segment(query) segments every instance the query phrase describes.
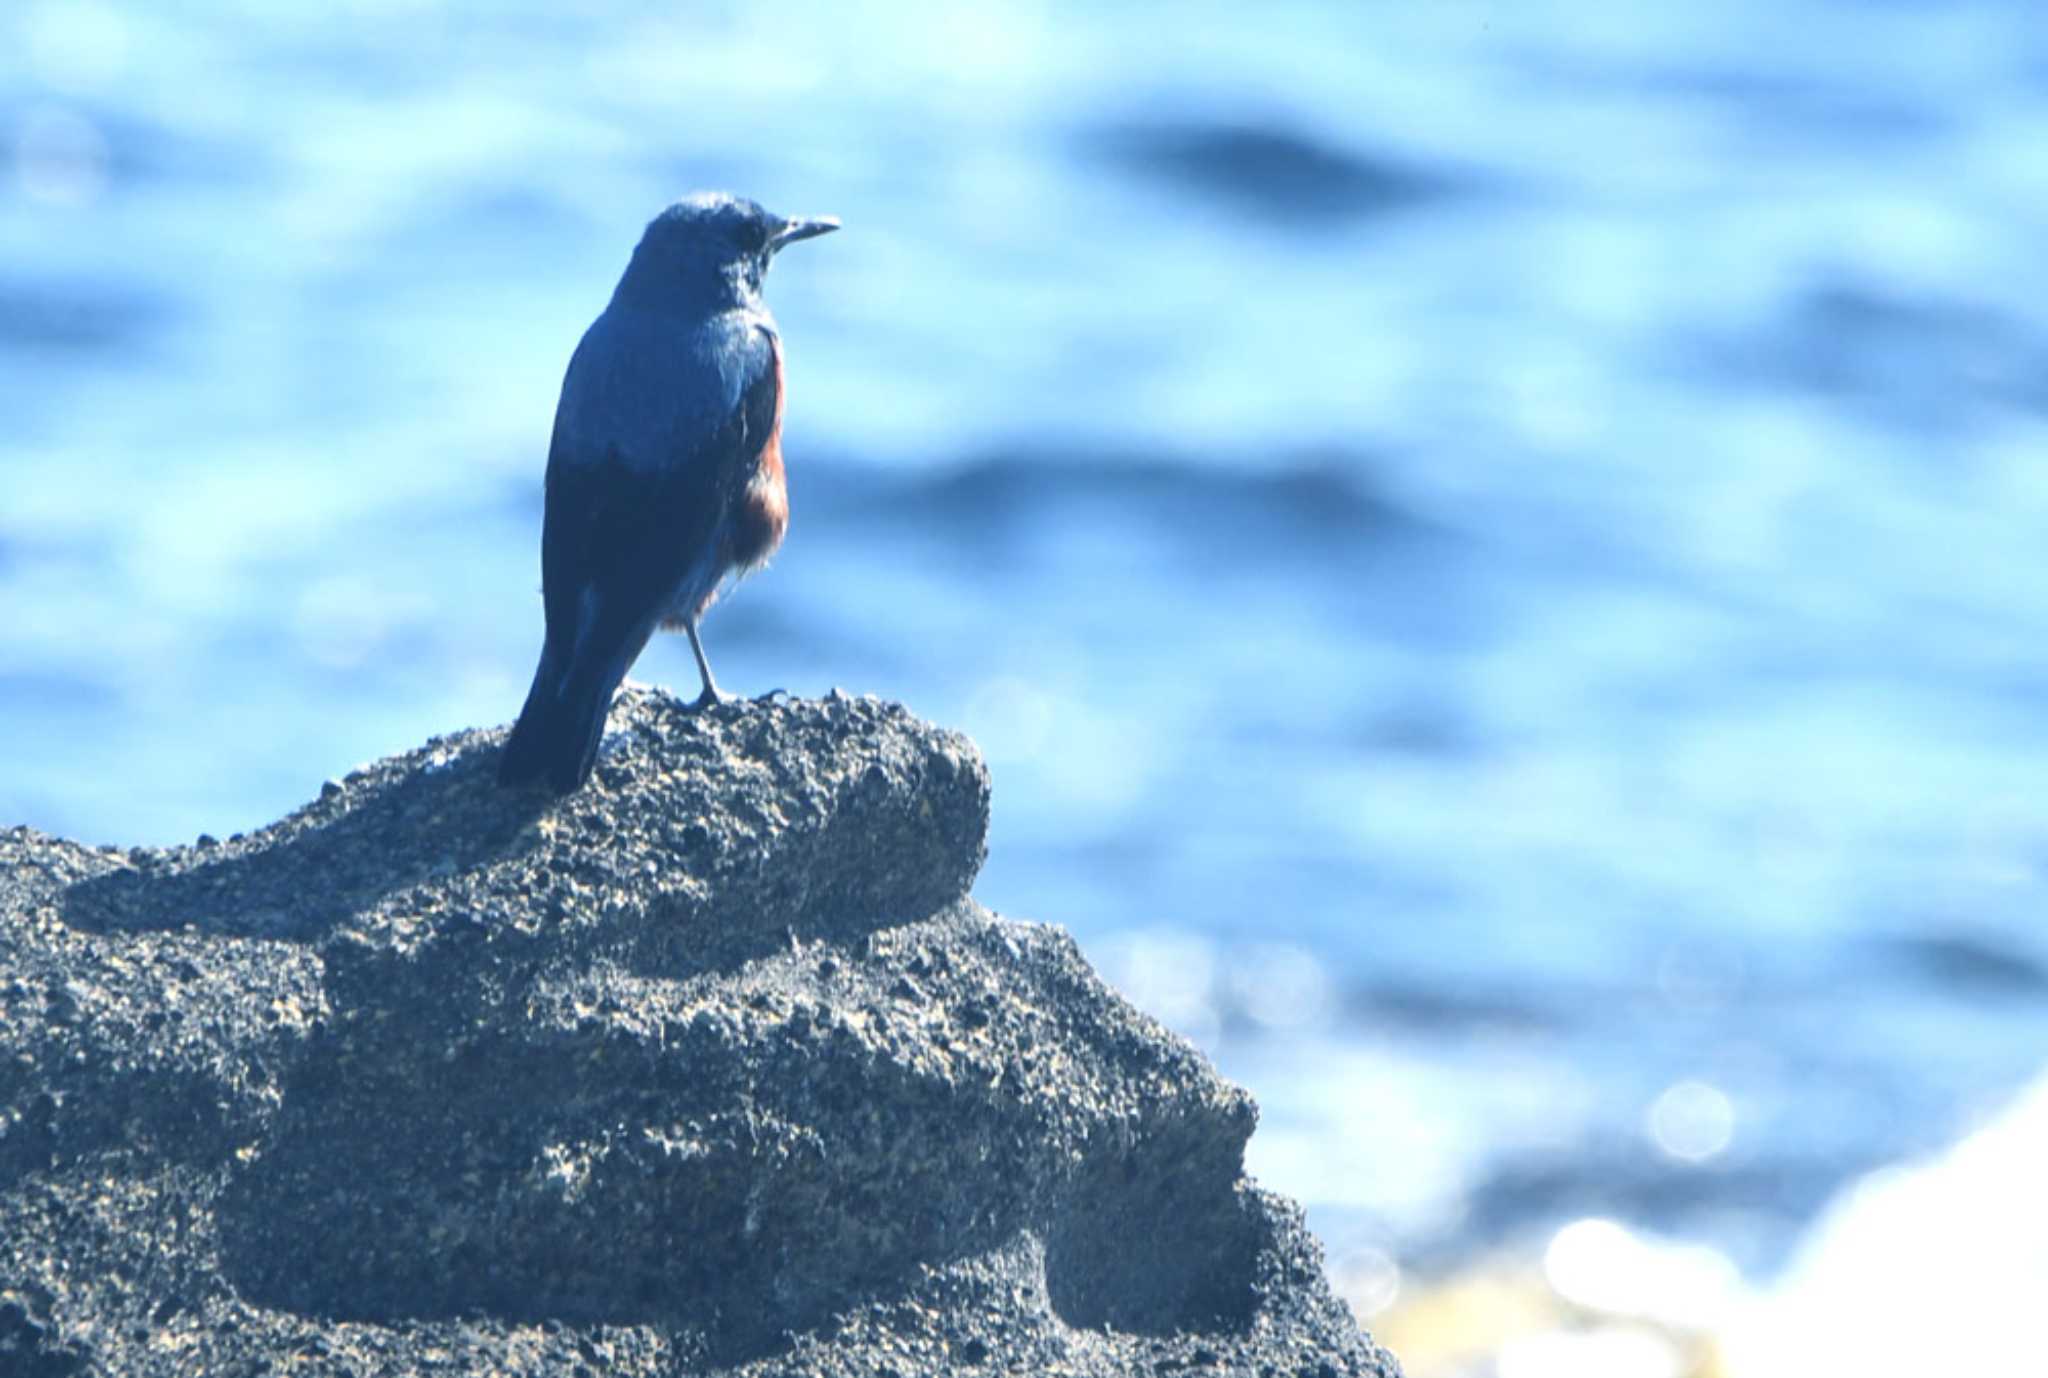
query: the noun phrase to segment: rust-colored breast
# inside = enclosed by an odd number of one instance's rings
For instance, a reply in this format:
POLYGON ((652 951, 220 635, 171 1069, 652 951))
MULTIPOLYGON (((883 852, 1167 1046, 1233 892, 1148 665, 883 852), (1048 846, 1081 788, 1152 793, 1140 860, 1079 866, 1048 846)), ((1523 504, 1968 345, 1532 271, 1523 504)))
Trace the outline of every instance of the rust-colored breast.
POLYGON ((769 339, 774 361, 775 400, 773 420, 755 472, 743 490, 732 514, 731 533, 733 563, 742 571, 754 568, 766 561, 782 541, 788 522, 788 502, 780 438, 786 392, 783 356, 779 339, 769 339))

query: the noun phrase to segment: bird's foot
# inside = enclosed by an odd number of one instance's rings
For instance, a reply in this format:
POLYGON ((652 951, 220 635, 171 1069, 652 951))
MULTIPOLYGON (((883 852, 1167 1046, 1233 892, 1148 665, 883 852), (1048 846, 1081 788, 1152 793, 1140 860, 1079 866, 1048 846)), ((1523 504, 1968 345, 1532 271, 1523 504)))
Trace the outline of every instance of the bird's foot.
POLYGON ((753 701, 761 703, 771 703, 779 698, 785 699, 789 697, 788 691, 779 687, 769 690, 756 696, 753 701))
POLYGON ((690 711, 700 711, 722 703, 734 701, 734 696, 722 691, 712 684, 706 684, 699 696, 690 705, 690 711))

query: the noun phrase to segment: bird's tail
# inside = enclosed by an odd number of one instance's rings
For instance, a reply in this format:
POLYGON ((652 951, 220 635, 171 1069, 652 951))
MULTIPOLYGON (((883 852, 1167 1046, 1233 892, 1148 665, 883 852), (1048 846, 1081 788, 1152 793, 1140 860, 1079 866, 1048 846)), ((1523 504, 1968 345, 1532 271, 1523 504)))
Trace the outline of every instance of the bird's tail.
POLYGON ((526 700, 501 757, 498 779, 502 786, 518 786, 544 777, 557 793, 567 794, 581 787, 591 774, 613 694, 623 676, 623 666, 615 674, 607 664, 594 673, 587 667, 562 668, 552 646, 545 648, 526 700))

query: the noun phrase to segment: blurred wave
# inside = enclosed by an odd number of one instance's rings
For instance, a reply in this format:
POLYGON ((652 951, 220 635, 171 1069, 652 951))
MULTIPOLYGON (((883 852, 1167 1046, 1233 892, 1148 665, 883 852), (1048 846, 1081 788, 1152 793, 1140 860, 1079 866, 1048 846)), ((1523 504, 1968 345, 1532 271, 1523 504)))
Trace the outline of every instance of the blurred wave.
POLYGON ((1332 225, 1407 209, 1452 193, 1452 178, 1434 171, 1327 145, 1312 135, 1277 123, 1218 123, 1184 120, 1116 123, 1094 131, 1085 144, 1114 161, 1217 200, 1243 215, 1300 229, 1327 232, 1332 225))

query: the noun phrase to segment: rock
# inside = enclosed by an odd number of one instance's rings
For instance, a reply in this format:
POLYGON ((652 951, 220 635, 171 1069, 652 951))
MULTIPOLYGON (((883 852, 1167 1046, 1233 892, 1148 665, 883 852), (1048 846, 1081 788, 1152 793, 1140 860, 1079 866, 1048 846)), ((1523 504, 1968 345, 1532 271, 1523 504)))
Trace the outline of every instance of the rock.
POLYGON ((316 801, 261 832, 189 849, 101 851, 19 829, 0 834, 0 1362, 7 1374, 797 1374, 1076 1373, 1392 1374, 1397 1371, 1332 1297, 1297 1211, 1242 1176, 1255 1107, 1192 1049, 1108 991, 1061 930, 997 919, 967 897, 984 852, 989 780, 972 743, 870 699, 730 704, 694 715, 663 693, 622 695, 593 786, 564 800, 494 788, 496 731, 446 737, 323 786, 316 801))

